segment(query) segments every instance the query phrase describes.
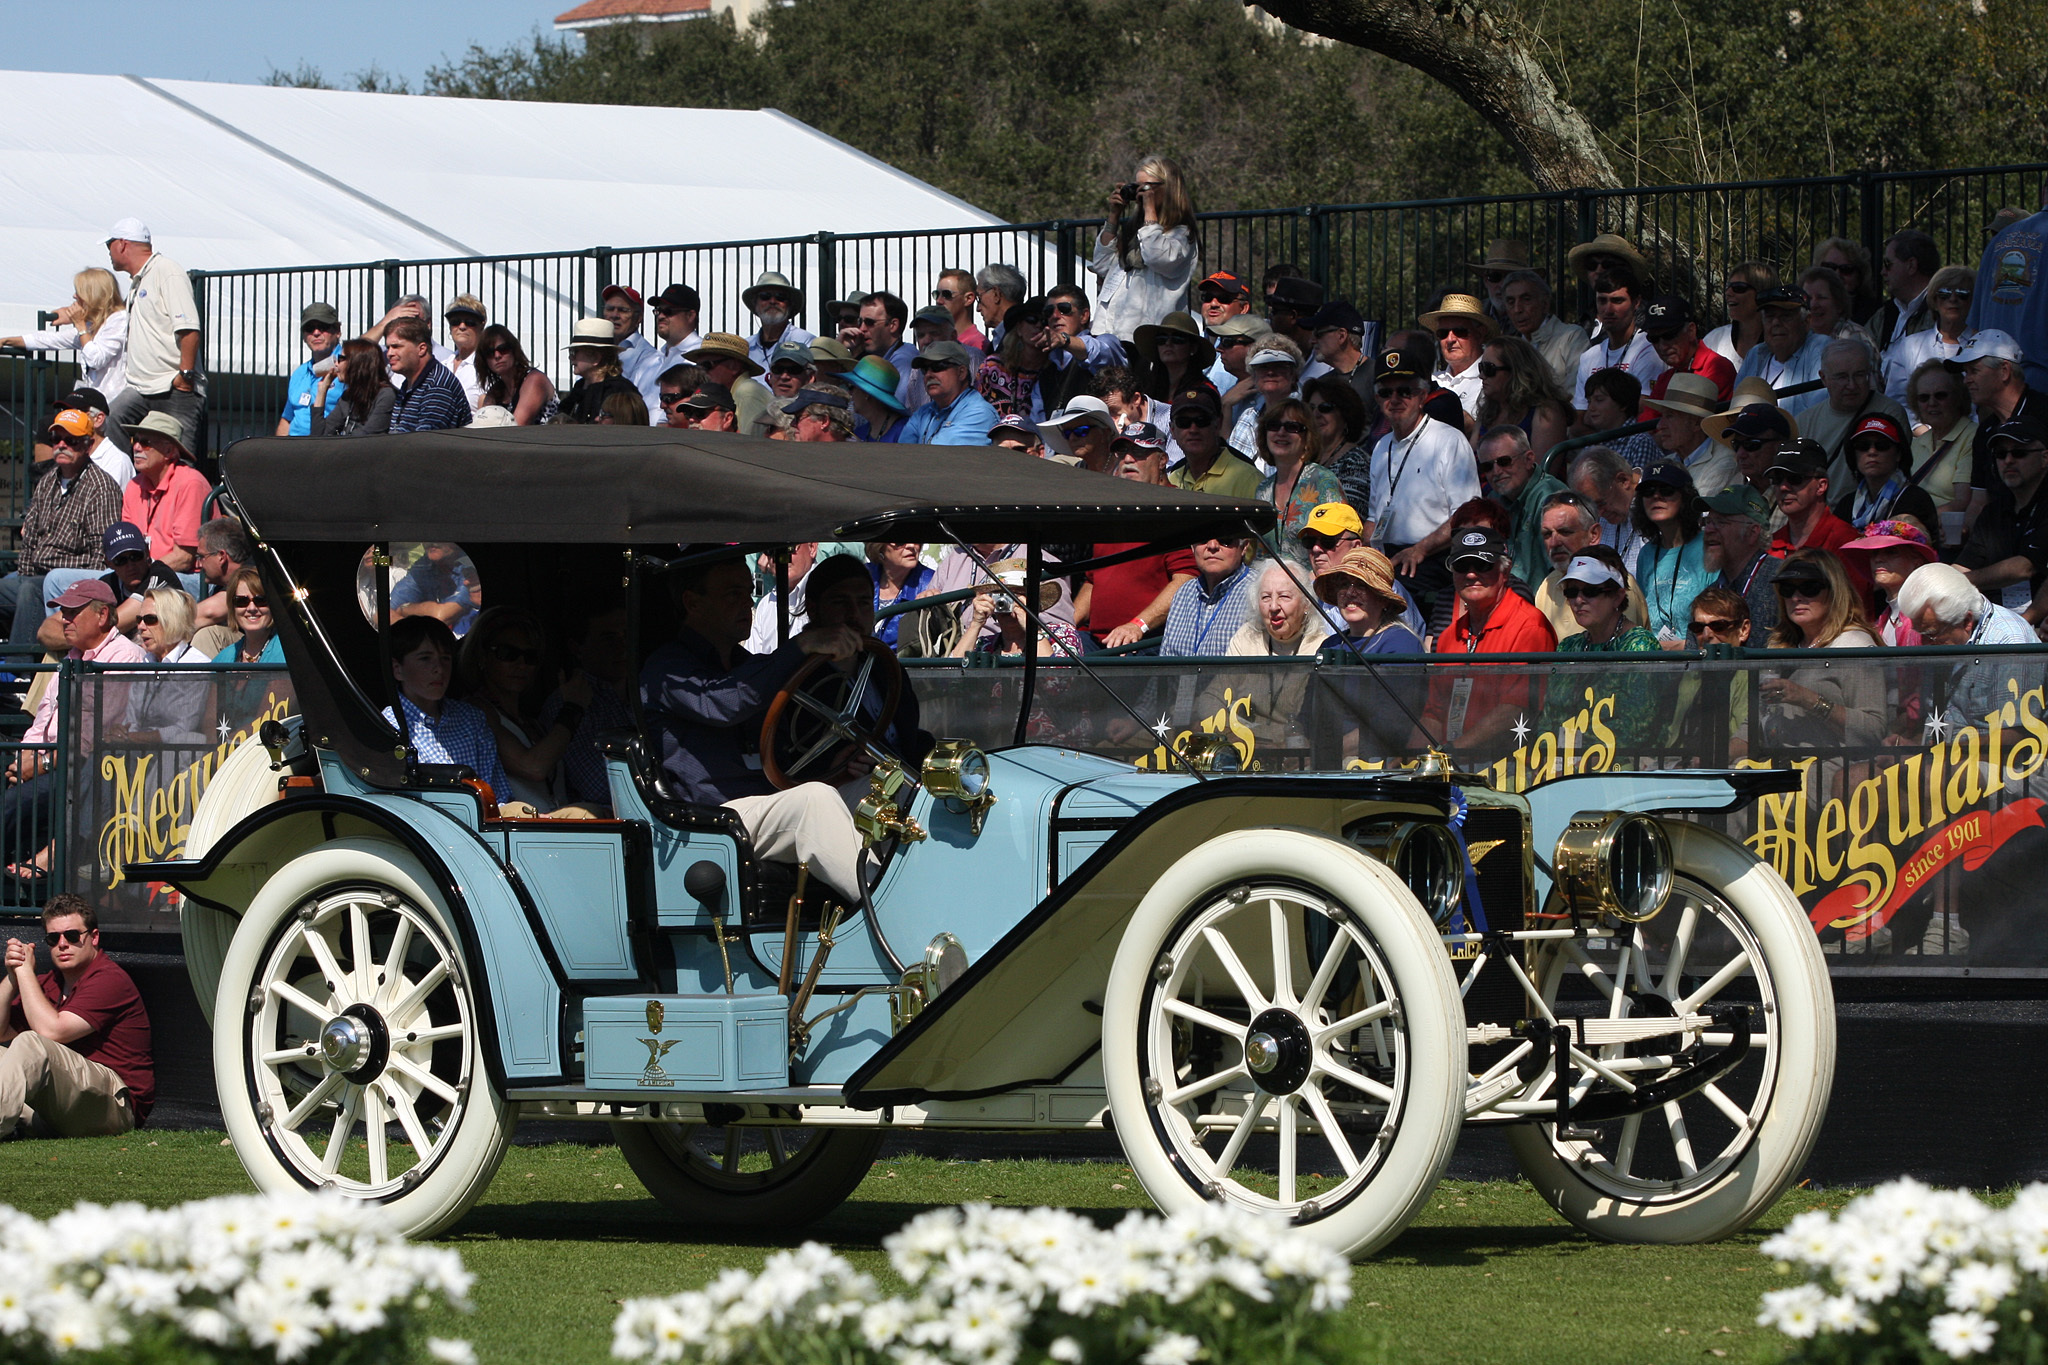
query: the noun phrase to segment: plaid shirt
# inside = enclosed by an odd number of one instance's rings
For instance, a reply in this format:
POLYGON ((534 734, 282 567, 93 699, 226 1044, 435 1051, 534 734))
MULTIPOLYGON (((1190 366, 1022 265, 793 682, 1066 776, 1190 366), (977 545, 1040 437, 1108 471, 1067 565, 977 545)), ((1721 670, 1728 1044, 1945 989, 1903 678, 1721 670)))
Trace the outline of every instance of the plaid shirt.
MULTIPOLYGON (((444 700, 439 718, 429 717, 407 697, 401 697, 407 719, 408 737, 419 762, 430 764, 465 764, 492 789, 499 801, 511 800, 510 788, 500 757, 494 731, 482 710, 462 701, 444 700)), ((390 706, 382 707, 381 716, 396 729, 399 724, 390 706)))
POLYGON ((66 488, 53 467, 39 480, 22 524, 19 572, 38 575, 57 568, 100 569, 104 567, 103 532, 121 517, 122 491, 110 476, 89 461, 66 488))
POLYGON ((470 426, 472 413, 467 396, 453 374, 438 360, 430 359, 424 370, 401 391, 393 410, 389 429, 393 434, 470 426))

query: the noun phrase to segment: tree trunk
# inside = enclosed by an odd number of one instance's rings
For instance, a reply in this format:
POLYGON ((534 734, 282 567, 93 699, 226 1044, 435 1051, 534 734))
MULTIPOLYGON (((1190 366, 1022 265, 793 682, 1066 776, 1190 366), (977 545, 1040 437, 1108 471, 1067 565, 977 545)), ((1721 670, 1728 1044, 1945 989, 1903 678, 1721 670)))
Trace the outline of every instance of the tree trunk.
POLYGON ((1526 44, 1520 23, 1506 13, 1494 13, 1470 0, 1257 0, 1258 7, 1287 25, 1381 53, 1420 70, 1453 91, 1511 143, 1538 189, 1619 188, 1621 184, 1587 119, 1563 99, 1526 44))

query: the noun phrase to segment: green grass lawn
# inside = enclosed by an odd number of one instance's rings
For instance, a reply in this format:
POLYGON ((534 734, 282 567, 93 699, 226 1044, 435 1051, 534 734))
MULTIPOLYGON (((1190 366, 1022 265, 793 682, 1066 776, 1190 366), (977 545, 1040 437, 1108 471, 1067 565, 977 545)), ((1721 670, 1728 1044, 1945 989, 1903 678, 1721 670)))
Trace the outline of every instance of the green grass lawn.
MULTIPOLYGON (((1607 1245, 1572 1230, 1523 1184, 1446 1182, 1416 1224, 1379 1256, 1355 1268, 1353 1305, 1359 1362, 1498 1362, 1509 1365, 1779 1360, 1784 1340, 1753 1326, 1758 1294, 1782 1282, 1755 1249, 1764 1231, 1807 1207, 1839 1208, 1854 1191, 1792 1192, 1753 1232, 1717 1245, 1661 1248, 1607 1245)), ((700 1240, 644 1193, 614 1148, 559 1144, 512 1149, 485 1199, 447 1238, 477 1275, 476 1314, 434 1323, 436 1333, 470 1337, 487 1365, 608 1361, 611 1324, 621 1299, 696 1287, 727 1266, 757 1267, 775 1250, 798 1240, 766 1230, 758 1240, 700 1240)), ((850 1202, 808 1233, 889 1282, 881 1239, 928 1207, 965 1202, 1065 1206, 1108 1221, 1149 1203, 1125 1166, 1098 1162, 1002 1161, 958 1162, 904 1157, 880 1162, 850 1202)), ((154 1206, 251 1188, 218 1133, 144 1133, 125 1138, 15 1143, 0 1148, 0 1201, 43 1217, 83 1200, 139 1200, 154 1206)))

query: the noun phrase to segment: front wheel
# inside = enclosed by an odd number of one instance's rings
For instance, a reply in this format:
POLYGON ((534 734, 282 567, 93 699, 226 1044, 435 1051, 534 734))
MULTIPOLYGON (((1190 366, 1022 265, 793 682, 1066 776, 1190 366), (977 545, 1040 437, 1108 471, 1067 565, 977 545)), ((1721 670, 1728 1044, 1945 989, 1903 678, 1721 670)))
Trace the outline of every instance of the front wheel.
POLYGON ((478 997, 445 909, 415 859, 372 841, 342 840, 296 858, 267 882, 241 921, 222 965, 214 1012, 214 1066, 225 1125, 244 1169, 262 1190, 327 1189, 390 1208, 408 1236, 431 1236, 456 1222, 488 1185, 507 1147, 512 1121, 482 1067, 478 997))
POLYGON ((693 1224, 744 1227, 762 1232, 802 1228, 831 1212, 849 1196, 871 1169, 883 1137, 881 1129, 840 1129, 775 1126, 677 1124, 624 1122, 610 1125, 612 1133, 630 1167, 654 1197, 693 1224))
POLYGON ((1133 915, 1112 965, 1103 1005, 1103 1065, 1110 1109, 1133 1171, 1162 1211, 1172 1214, 1213 1202, 1290 1218, 1305 1234, 1346 1255, 1365 1255, 1397 1235, 1425 1202, 1449 1159, 1462 1121, 1467 1038, 1455 981, 1438 935, 1406 887, 1384 865, 1335 840, 1302 831, 1265 829, 1220 835, 1178 860, 1150 890, 1133 915), (1263 1170, 1269 1143, 1276 1175, 1263 1170))
MULTIPOLYGON (((1679 1016, 1747 1008, 1750 1048, 1733 1071, 1684 1095, 1623 1118, 1559 1128, 1550 1122, 1516 1126, 1509 1137, 1526 1177, 1562 1216, 1588 1233, 1616 1242, 1681 1243, 1715 1240, 1741 1231, 1769 1208, 1802 1167, 1824 1119, 1835 1059, 1835 1019, 1824 959, 1800 904, 1776 873, 1737 843, 1689 821, 1668 821, 1677 875, 1671 902, 1657 918, 1589 953, 1590 940, 1552 940, 1538 947, 1530 975, 1551 1006, 1566 981, 1589 980, 1599 996, 1599 1015, 1614 1019, 1679 1016)), ((1593 1049, 1608 1075, 1642 1088, 1673 1072, 1684 1057, 1662 1040, 1593 1049)), ((1698 1035, 1665 1035, 1698 1047, 1727 1047, 1732 1036, 1712 1028, 1698 1035)), ((1620 1091, 1613 1081, 1578 1071, 1576 1084, 1590 1094, 1620 1091)))

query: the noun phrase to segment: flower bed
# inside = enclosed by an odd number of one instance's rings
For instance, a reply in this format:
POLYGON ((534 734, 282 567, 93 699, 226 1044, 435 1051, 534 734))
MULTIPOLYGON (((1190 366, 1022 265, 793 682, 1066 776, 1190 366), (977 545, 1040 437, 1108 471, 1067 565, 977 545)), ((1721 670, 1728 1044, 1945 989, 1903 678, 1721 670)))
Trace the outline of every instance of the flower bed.
POLYGON ((1168 1365, 1197 1361, 1309 1365, 1342 1359, 1335 1313, 1350 1297, 1348 1261, 1277 1223, 1216 1207, 1166 1220, 1135 1213, 1107 1230, 1064 1210, 973 1207, 924 1213, 884 1242, 893 1267, 910 1288, 908 1296, 878 1297, 873 1280, 815 1242, 771 1257, 759 1275, 729 1269, 703 1290, 626 1302, 615 1323, 613 1354, 621 1358, 700 1362, 752 1360, 841 1365, 955 1365, 1042 1361, 1168 1365))
MULTIPOLYGON (((212 1199, 156 1211, 137 1204, 79 1205, 44 1222, 0 1205, 0 1359, 34 1365, 61 1360, 68 1365, 209 1365, 214 1362, 306 1362, 310 1365, 356 1365, 412 1359, 418 1350, 418 1318, 438 1301, 466 1310, 471 1277, 454 1251, 411 1244, 390 1230, 375 1207, 307 1194, 212 1199)), ((465 1341, 430 1341, 426 1350, 439 1361, 473 1361, 465 1341)))
POLYGON ((1816 1209, 1799 1215, 1760 1248, 1786 1271, 1805 1270, 1806 1283, 1764 1295, 1758 1324, 1777 1329, 1801 1343, 1789 1359, 1802 1362, 1935 1362, 1970 1359, 2037 1362, 2048 1356, 2043 1330, 2048 1300, 2048 1185, 2029 1185, 2005 1208, 1991 1208, 1965 1191, 1939 1190, 1902 1178, 1851 1201, 1836 1218, 1816 1209))

